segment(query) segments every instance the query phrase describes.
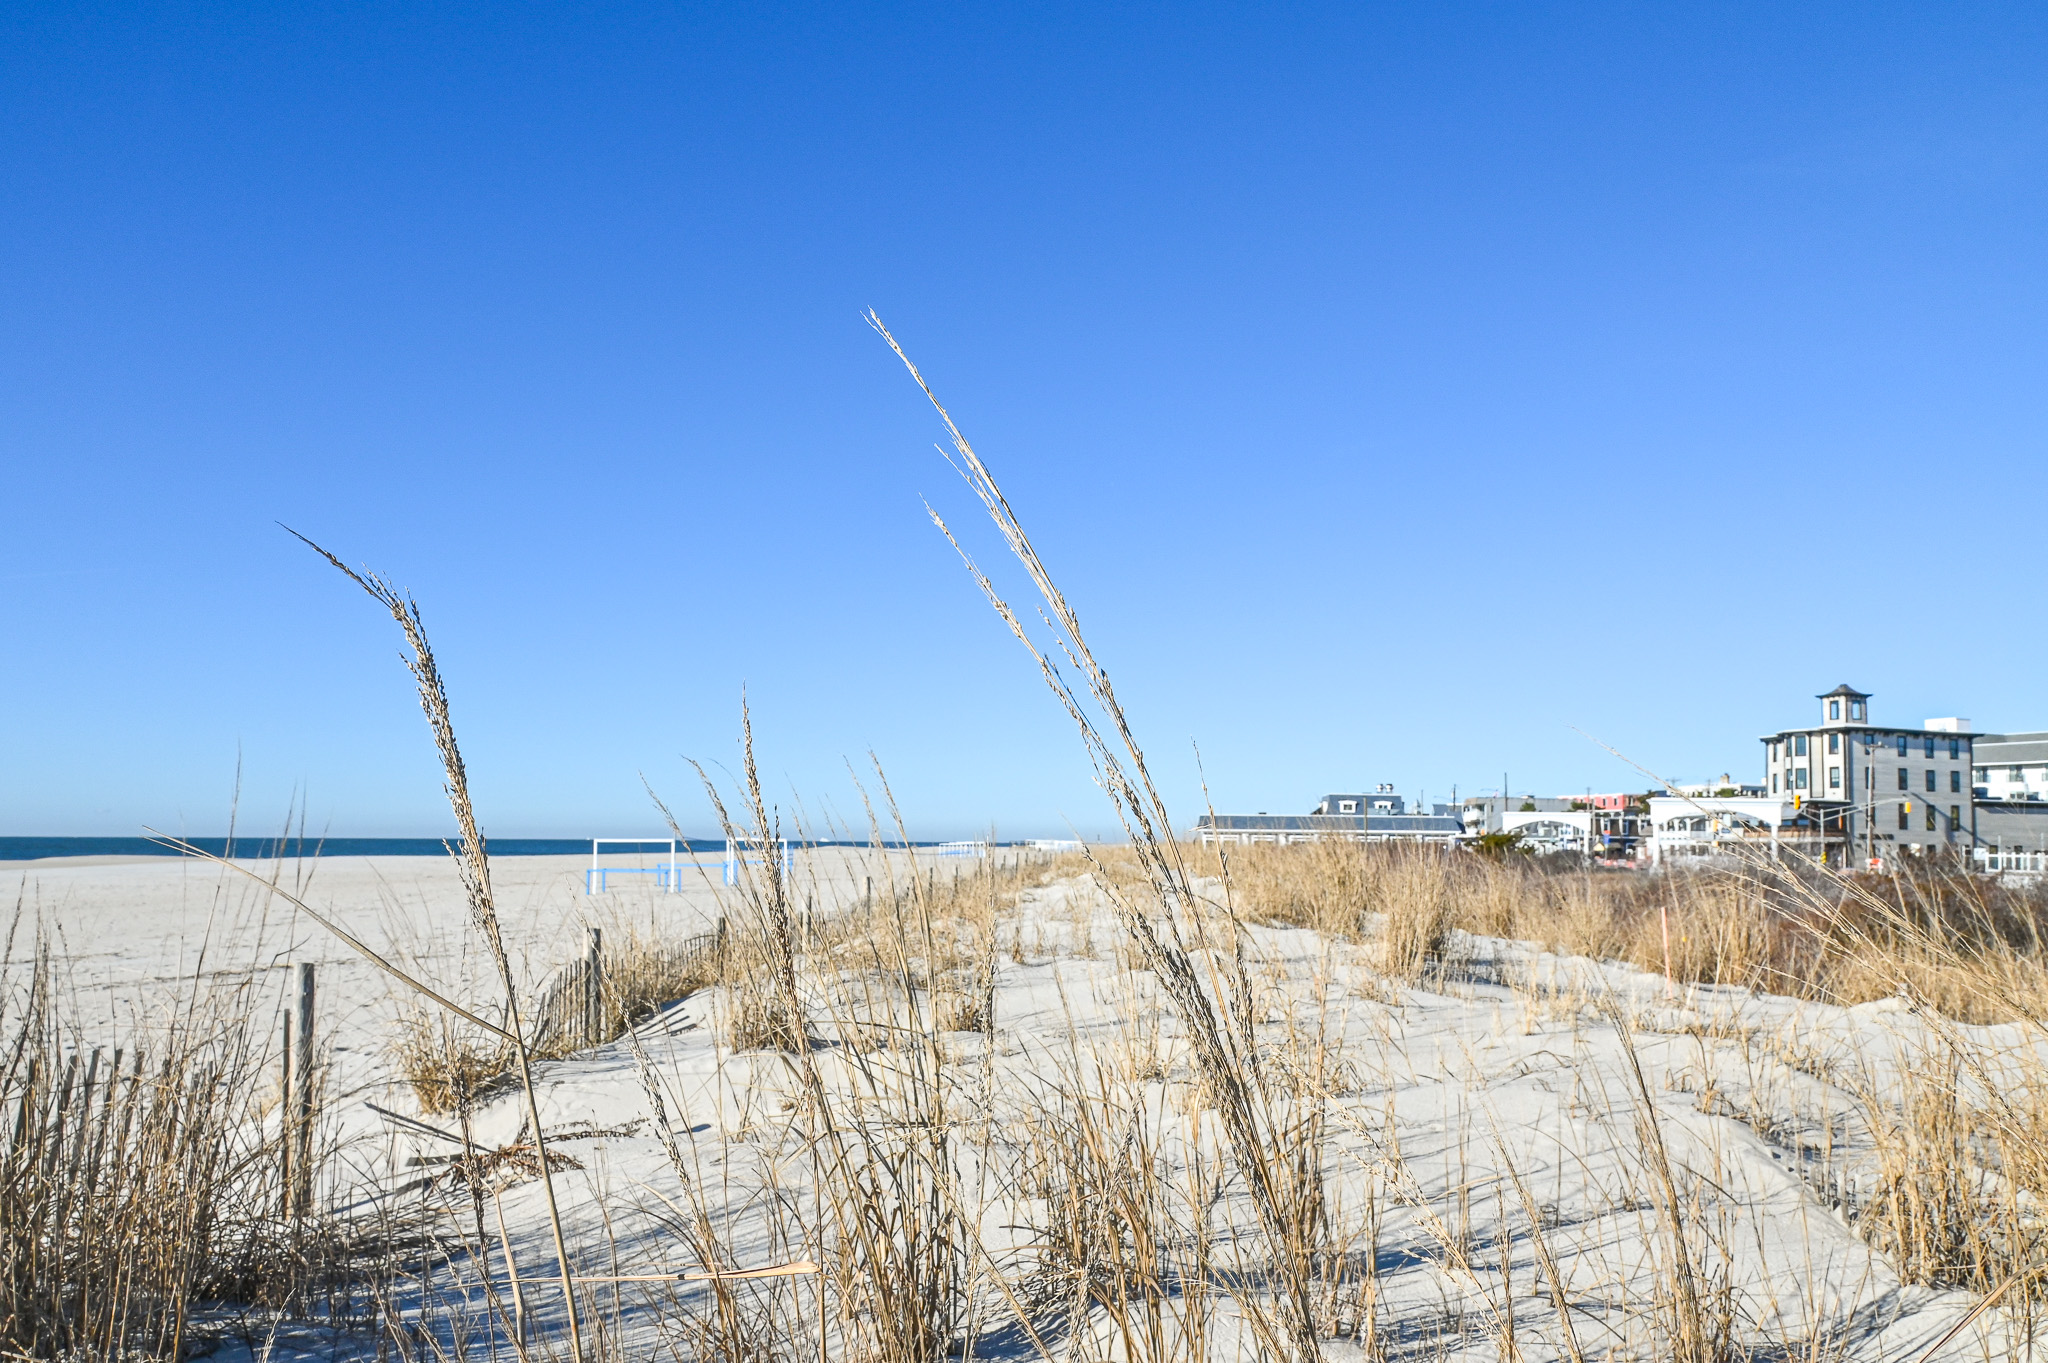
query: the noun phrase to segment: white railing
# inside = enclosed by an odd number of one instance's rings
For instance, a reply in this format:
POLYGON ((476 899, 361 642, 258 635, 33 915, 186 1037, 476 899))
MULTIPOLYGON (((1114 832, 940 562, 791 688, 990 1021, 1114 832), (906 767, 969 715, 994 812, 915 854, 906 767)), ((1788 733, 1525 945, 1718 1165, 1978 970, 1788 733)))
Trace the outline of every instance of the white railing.
POLYGON ((1033 839, 1026 844, 1031 850, 1053 852, 1080 852, 1083 848, 1083 844, 1080 840, 1062 839, 1033 839))
POLYGON ((938 857, 967 857, 978 858, 987 857, 989 844, 985 841, 951 841, 937 844, 932 850, 938 857))
POLYGON ((1990 849, 1981 847, 1973 850, 1978 869, 1987 873, 2019 873, 2038 874, 2048 871, 2048 853, 1990 849))

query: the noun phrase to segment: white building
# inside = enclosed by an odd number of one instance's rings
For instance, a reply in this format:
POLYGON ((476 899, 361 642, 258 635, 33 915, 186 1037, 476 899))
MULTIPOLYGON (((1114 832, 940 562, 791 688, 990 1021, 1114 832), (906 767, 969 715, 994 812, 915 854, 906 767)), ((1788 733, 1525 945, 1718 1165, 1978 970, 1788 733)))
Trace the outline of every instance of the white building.
POLYGON ((2048 732, 2019 733, 1978 735, 1974 745, 1974 785, 1979 798, 2002 801, 2048 801, 2048 732))
POLYGON ((1986 871, 2048 872, 2048 732, 2024 732, 1977 736, 1974 746, 1975 756, 1972 855, 1978 866, 1986 871))
POLYGON ((1724 773, 1718 781, 1688 784, 1677 784, 1670 787, 1672 793, 1683 796, 1763 797, 1769 792, 1764 784, 1736 783, 1731 774, 1724 773))
POLYGON ((1371 842, 1404 840, 1451 845, 1464 835, 1463 823, 1448 806, 1438 805, 1432 813, 1409 812, 1404 797, 1394 793, 1391 785, 1380 785, 1374 793, 1339 793, 1324 796, 1310 813, 1302 815, 1273 815, 1263 812, 1249 815, 1205 814, 1198 817, 1192 833, 1205 845, 1289 844, 1337 838, 1371 842))
POLYGON ((1687 858, 1735 855, 1744 851, 1775 858, 1782 850, 1792 850, 1819 861, 1833 852, 1835 861, 1842 855, 1840 835, 1832 832, 1821 811, 1805 806, 1805 802, 1765 796, 1666 795, 1649 798, 1648 860, 1654 865, 1687 858))
POLYGON ((1537 852, 1573 852, 1589 854, 1593 846, 1595 812, 1586 809, 1567 810, 1520 810, 1504 812, 1499 816, 1499 833, 1521 833, 1523 845, 1537 852))

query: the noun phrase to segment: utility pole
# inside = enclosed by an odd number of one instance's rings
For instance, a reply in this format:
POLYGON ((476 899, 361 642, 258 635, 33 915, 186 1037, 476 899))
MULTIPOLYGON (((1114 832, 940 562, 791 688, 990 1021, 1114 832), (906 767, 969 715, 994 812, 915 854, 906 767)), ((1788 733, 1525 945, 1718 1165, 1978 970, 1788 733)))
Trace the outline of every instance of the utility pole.
POLYGON ((1876 766, 1874 759, 1875 745, 1870 741, 1869 731, 1865 731, 1865 769, 1865 822, 1866 870, 1874 856, 1875 782, 1874 777, 1876 766))

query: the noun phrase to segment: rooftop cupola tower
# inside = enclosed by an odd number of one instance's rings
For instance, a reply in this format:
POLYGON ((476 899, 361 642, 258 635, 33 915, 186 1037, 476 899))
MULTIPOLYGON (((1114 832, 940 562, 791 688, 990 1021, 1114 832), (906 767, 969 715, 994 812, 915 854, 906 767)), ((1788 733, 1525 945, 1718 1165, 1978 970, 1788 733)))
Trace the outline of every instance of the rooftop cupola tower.
POLYGON ((1843 683, 1833 690, 1817 697, 1822 703, 1822 723, 1825 728, 1867 724, 1867 702, 1870 696, 1843 683))

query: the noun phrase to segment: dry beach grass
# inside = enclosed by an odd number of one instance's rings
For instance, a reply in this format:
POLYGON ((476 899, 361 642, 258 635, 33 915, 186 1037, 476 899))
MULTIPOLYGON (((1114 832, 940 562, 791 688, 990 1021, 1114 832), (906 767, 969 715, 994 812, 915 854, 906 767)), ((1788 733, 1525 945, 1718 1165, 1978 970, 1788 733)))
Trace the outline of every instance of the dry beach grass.
POLYGON ((230 1304, 209 1322, 209 1333, 257 1331, 281 1312, 316 1310, 338 1324, 365 1324, 372 1314, 377 1247, 394 1248, 393 1227, 322 1210, 330 1186, 316 1171, 333 1153, 326 1132, 296 1121, 273 1064, 277 1014, 262 1007, 246 976, 213 984, 197 982, 112 1026, 70 994, 45 939, 18 961, 9 950, 0 1002, 0 1256, 0 1348, 13 1355, 43 1357, 181 1356, 193 1343, 192 1310, 200 1302, 230 1304))
MULTIPOLYGON (((1845 1222, 1898 1284, 2005 1294, 1991 1313, 2008 1343, 2028 1334, 2041 1264, 2043 1074, 2036 1021, 2022 1010, 1982 1026, 1897 998, 1933 968, 1978 1009, 2026 1004, 2038 964, 2012 931, 2024 895, 1955 878, 1899 887, 1891 921, 1868 905, 1832 948, 1768 946, 1827 919, 1796 898, 1729 944, 1694 946, 1699 927, 1786 892, 1738 867, 1640 879, 1353 846, 1251 849, 1228 859, 1181 845, 1204 937, 1196 984, 1225 1025, 1250 1029, 1241 1101, 1255 1104, 1301 1295, 1284 1282, 1190 1030, 1121 925, 1144 865, 1128 846, 1038 864, 884 871, 874 895, 806 920, 778 868, 755 869, 725 900, 728 947, 674 980, 726 1097, 710 1102, 674 1056, 675 999, 635 1020, 624 999, 607 1001, 605 1050, 627 1049, 630 1116, 593 1137, 543 1103, 557 1178, 590 1179, 593 1152, 651 1140, 661 1151, 659 1234, 627 1231, 650 1194, 626 1185, 579 1187, 619 1229, 612 1244, 569 1237, 579 1274, 822 1262, 828 1356, 910 1360, 957 1352, 1060 1357, 1299 1356, 1294 1301, 1304 1299, 1317 1352, 1335 1356, 1742 1357, 1773 1349, 1855 1358, 1854 1311, 1815 1267, 1810 1305, 1795 1308, 1745 1278, 1754 1196, 1739 1189, 1732 1131, 1797 1160, 1806 1217, 1845 1222), (1528 1125, 1556 1124, 1567 1149, 1529 1145, 1522 1111, 1482 1052, 1494 1037, 1528 1048, 1507 1072, 1564 1050, 1568 1085, 1528 1125), (1961 907, 2003 895, 2001 931, 1927 939, 1943 895, 1961 907), (1590 950, 1660 968, 1666 915, 1679 979, 1595 963, 1590 950), (1461 1036, 1432 1016, 1500 1014, 1461 1036), (1612 1255, 1622 1241, 1642 1247, 1637 1274, 1612 1255)), ((540 1169, 525 1122, 480 1131, 524 1102, 516 1088, 477 1096, 474 1176, 445 1178, 407 1272, 430 1291, 356 1290, 353 1313, 389 1346, 428 1356, 457 1339, 552 1356, 570 1348, 531 1192, 540 1169)), ((167 1291, 134 1260, 129 1313, 307 1308, 303 1267, 267 1283, 235 1265, 282 1263, 274 1068, 251 1042, 247 1061, 187 1066, 235 1092, 190 1139, 232 1150, 174 1166, 205 1186, 134 1206, 220 1207, 210 1239, 129 1222, 126 1234, 190 1253, 167 1291)), ((588 1354, 808 1358, 817 1355, 818 1283, 579 1284, 588 1354)), ((54 1130, 67 1058, 81 1093, 91 1051, 57 1037, 33 1089, 8 1089, 9 1112, 31 1111, 9 1169, 91 1168, 54 1130)), ((18 1263, 55 1244, 98 1245, 110 1220, 18 1178, 9 1243, 18 1263)), ((107 1295, 43 1286, 42 1332, 16 1335, 24 1352, 96 1353, 90 1304, 61 1345, 50 1321, 107 1295)), ((639 945, 619 932, 602 979, 630 978, 639 945)), ((129 1330, 130 1347, 166 1346, 162 1323, 129 1330)), ((242 1033, 217 1021, 197 1029, 217 1048, 242 1033)), ((581 1044, 561 1047, 558 1074, 586 1064, 581 1044)), ((367 1255, 356 1269, 390 1279, 389 1256, 367 1255)), ((321 1207, 340 1201, 331 1149, 321 1207)))

